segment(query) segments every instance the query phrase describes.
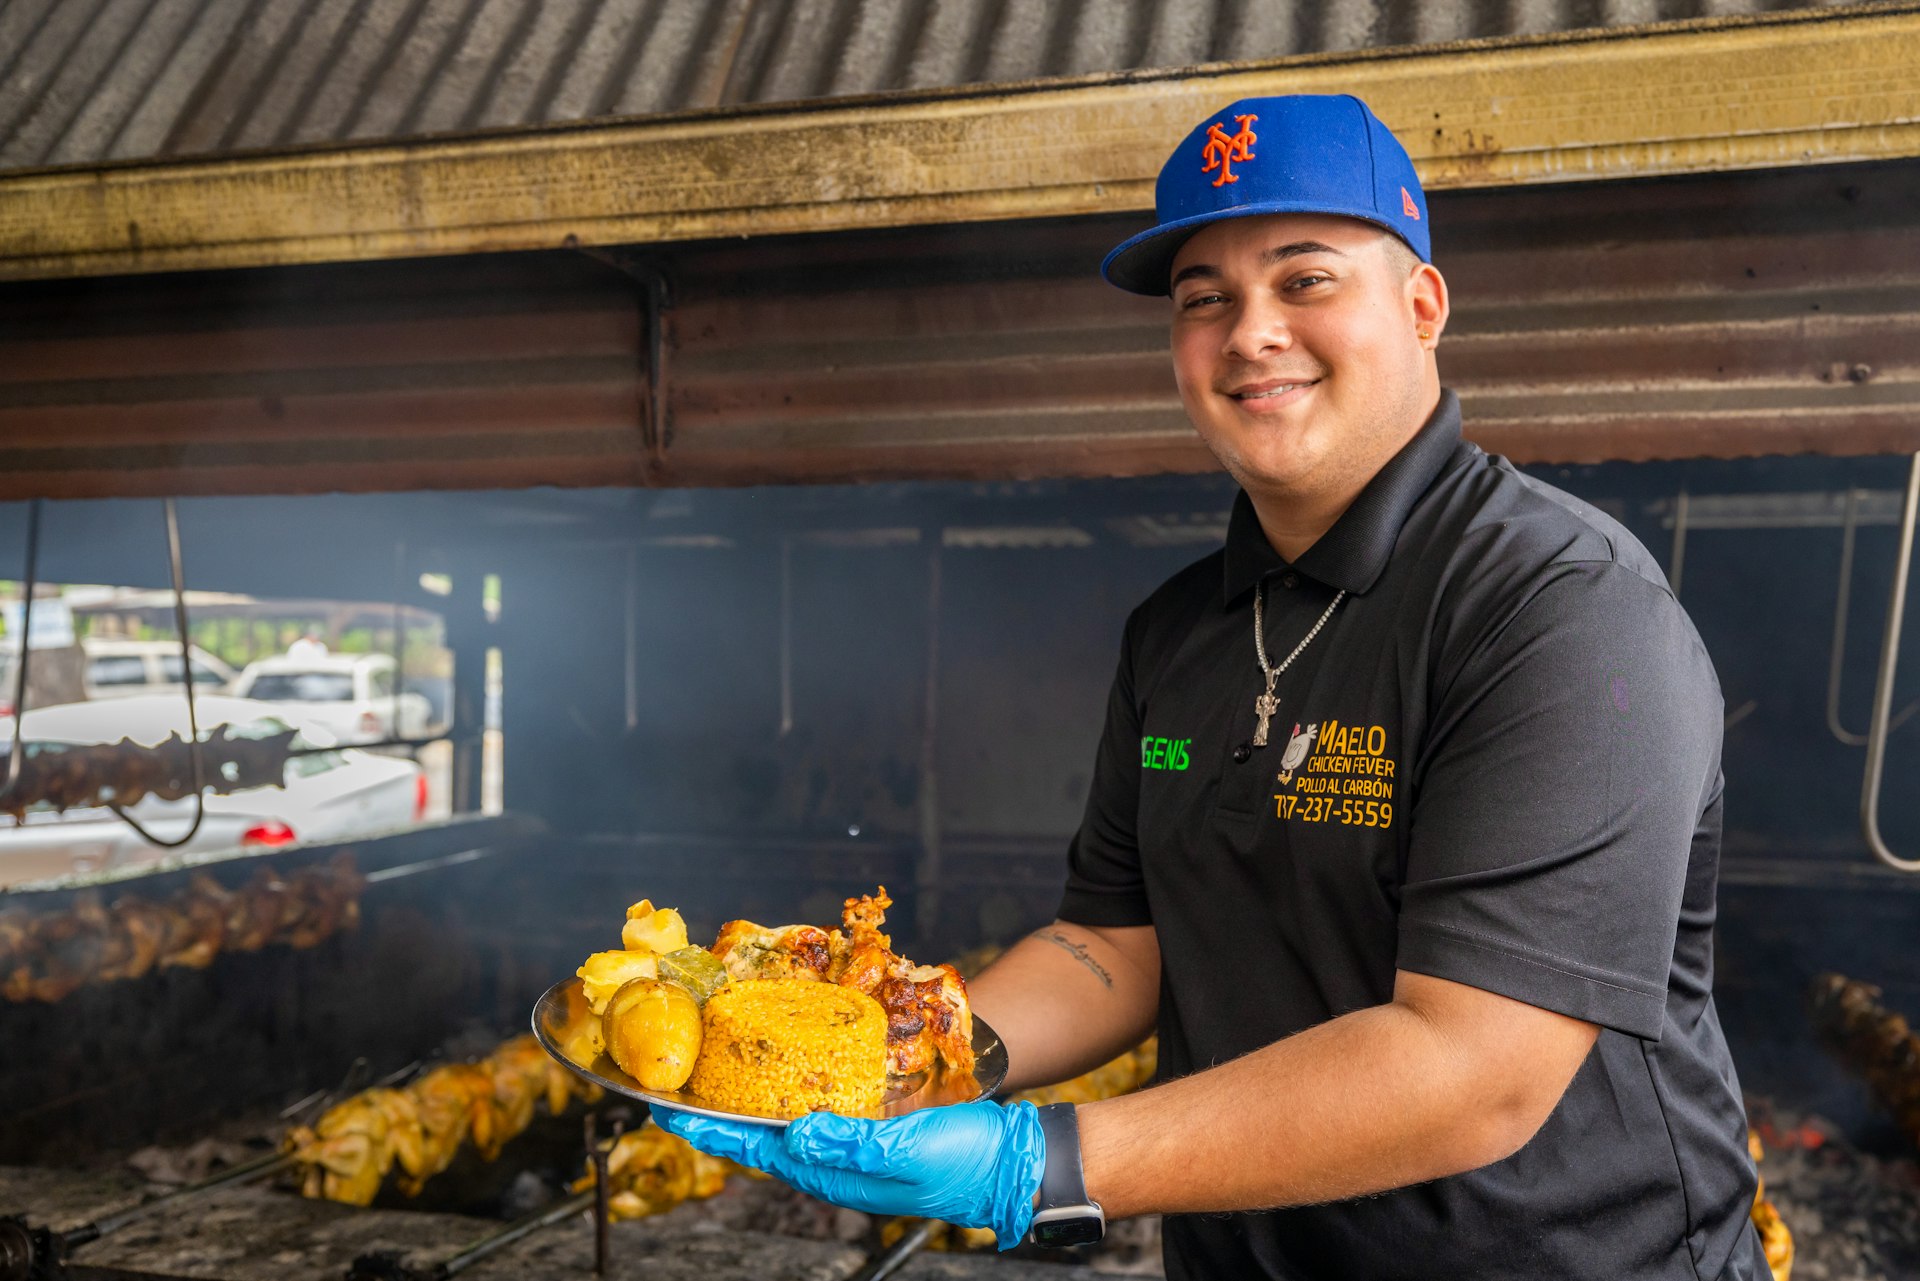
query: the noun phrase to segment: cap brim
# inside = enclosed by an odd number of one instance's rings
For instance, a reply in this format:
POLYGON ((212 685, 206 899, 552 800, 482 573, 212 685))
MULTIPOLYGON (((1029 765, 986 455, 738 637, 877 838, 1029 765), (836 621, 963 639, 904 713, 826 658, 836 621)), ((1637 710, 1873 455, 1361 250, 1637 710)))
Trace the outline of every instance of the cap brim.
POLYGON ((1274 214, 1307 213, 1356 218, 1381 228, 1408 243, 1417 256, 1425 257, 1392 225, 1371 209, 1330 207, 1320 202, 1283 201, 1247 204, 1197 215, 1156 226, 1124 241, 1105 256, 1100 273, 1110 283, 1126 291, 1149 296, 1169 296, 1172 261, 1187 240, 1206 225, 1231 218, 1274 214))

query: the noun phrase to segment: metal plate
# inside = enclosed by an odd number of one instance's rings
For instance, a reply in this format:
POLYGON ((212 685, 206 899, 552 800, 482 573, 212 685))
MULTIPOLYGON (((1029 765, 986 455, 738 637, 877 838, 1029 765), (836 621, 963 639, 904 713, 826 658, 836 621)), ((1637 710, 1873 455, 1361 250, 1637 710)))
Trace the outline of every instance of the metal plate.
MULTIPOLYGON (((699 1096, 686 1091, 655 1091, 642 1088, 602 1051, 588 1057, 597 1020, 584 997, 582 981, 577 976, 552 986, 537 1002, 531 1019, 534 1033, 548 1053, 581 1076, 611 1092, 643 1102, 710 1117, 785 1127, 791 1119, 736 1111, 707 1105, 699 1096)), ((928 1108, 968 1102, 991 1096, 1002 1084, 1009 1068, 1005 1046, 989 1025, 976 1015, 973 1020, 974 1073, 969 1077, 939 1069, 890 1080, 882 1111, 888 1117, 928 1108)))

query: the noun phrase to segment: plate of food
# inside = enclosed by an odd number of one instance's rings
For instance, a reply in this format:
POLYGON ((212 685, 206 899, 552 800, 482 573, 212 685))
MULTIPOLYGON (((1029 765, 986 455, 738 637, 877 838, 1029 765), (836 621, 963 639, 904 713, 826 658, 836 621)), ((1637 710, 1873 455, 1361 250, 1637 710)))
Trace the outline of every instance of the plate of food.
POLYGON ((710 948, 693 945, 679 912, 641 901, 628 910, 619 949, 590 955, 572 978, 553 985, 535 1005, 532 1028, 548 1053, 573 1071, 617 1095, 703 1115, 779 1126, 815 1110, 873 1118, 988 1098, 1005 1080, 1009 1061, 998 1035, 970 1010, 964 979, 951 965, 921 966, 895 953, 882 927, 891 901, 882 886, 876 894, 847 899, 840 929, 800 925, 765 927, 741 919, 724 924, 710 948))

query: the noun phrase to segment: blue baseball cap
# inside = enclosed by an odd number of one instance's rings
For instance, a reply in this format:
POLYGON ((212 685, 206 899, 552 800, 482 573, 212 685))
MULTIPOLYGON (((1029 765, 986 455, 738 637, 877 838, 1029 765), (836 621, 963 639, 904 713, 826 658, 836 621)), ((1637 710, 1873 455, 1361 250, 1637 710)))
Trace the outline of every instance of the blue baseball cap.
POLYGON ((1205 225, 1227 218, 1265 214, 1312 213, 1346 216, 1370 222, 1402 238, 1422 261, 1431 262, 1426 202, 1419 180, 1405 149, 1362 101, 1350 95, 1293 95, 1239 100, 1202 122, 1180 144, 1162 169, 1156 187, 1156 226, 1123 242, 1107 255, 1100 270, 1109 282, 1132 293, 1168 295, 1171 262, 1182 244, 1205 225))

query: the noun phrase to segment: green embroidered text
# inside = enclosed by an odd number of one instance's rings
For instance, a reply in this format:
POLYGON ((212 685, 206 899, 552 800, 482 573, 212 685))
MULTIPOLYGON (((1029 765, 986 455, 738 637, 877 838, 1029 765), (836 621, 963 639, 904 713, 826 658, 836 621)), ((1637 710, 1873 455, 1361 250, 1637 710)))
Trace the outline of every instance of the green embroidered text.
POLYGON ((1141 741, 1142 768, 1183 771, 1189 768, 1190 761, 1188 749, 1193 740, 1143 737, 1141 741))

